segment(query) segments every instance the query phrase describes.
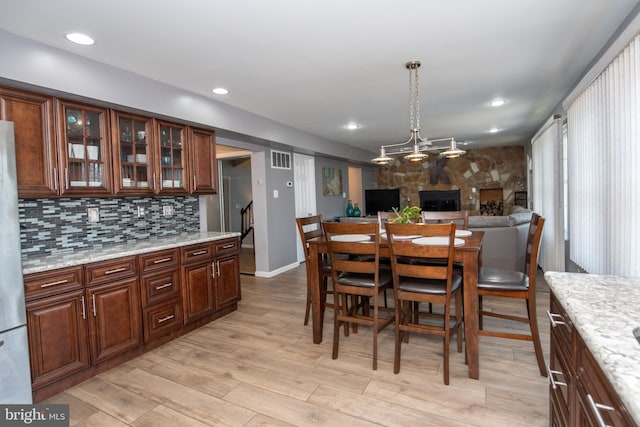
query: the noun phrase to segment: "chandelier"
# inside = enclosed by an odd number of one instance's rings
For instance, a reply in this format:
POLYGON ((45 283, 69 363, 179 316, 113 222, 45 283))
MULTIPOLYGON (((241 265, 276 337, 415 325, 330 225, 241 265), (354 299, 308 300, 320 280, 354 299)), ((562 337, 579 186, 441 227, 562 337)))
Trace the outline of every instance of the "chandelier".
POLYGON ((421 136, 420 131, 420 111, 418 70, 421 65, 420 61, 411 61, 406 63, 406 67, 409 71, 409 105, 410 127, 410 136, 408 140, 404 142, 395 144, 383 145, 380 148, 379 156, 373 159, 372 162, 383 165, 391 163, 394 155, 404 155, 404 158, 410 161, 420 161, 427 158, 429 151, 437 151, 444 150, 439 153, 440 157, 454 158, 466 153, 465 151, 458 148, 455 139, 452 137, 433 139, 428 139, 421 136), (448 146, 440 147, 434 147, 432 143, 443 142, 448 141, 448 146))

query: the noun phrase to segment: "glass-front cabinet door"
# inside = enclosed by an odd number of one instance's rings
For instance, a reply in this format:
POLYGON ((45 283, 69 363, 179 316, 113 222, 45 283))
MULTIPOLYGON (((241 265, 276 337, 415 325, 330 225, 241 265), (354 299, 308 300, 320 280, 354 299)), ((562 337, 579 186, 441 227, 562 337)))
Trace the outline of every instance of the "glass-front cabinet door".
POLYGON ((113 156, 115 189, 116 193, 154 193, 156 188, 152 143, 153 139, 152 131, 153 127, 151 118, 113 111, 111 117, 113 140, 113 156))
POLYGON ((187 193, 186 173, 187 159, 185 148, 185 136, 186 126, 178 124, 160 121, 156 121, 157 125, 156 127, 160 167, 159 188, 159 193, 187 193))
POLYGON ((111 192, 110 167, 109 156, 110 152, 106 124, 107 110, 90 106, 63 101, 59 101, 59 130, 62 144, 60 148, 64 169, 62 193, 91 193, 102 194, 111 192))

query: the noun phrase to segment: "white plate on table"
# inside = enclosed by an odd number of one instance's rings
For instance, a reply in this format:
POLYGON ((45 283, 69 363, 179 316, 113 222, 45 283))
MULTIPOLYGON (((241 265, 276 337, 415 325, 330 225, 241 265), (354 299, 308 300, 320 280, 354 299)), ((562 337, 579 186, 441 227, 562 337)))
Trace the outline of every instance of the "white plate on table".
POLYGON ((468 237, 472 235, 472 232, 468 230, 460 230, 456 229, 455 234, 456 237, 468 237))
MULTIPOLYGON (((448 245, 449 241, 449 238, 445 236, 433 236, 431 237, 422 237, 412 240, 412 243, 420 245, 448 245)), ((461 239, 455 238, 454 241, 454 246, 461 246, 465 244, 465 241, 461 239)))
POLYGON ((371 236, 362 234, 345 234, 343 235, 335 235, 331 236, 331 240, 341 242, 362 242, 371 240, 371 236))

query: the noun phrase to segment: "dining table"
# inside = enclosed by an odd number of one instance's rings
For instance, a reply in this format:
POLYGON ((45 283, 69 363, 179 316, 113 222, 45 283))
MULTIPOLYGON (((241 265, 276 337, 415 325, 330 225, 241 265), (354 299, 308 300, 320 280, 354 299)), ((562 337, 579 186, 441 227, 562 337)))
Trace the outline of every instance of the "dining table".
MULTIPOLYGON (((465 243, 454 247, 454 261, 462 263, 463 267, 463 294, 464 330, 466 358, 469 377, 473 379, 479 379, 478 305, 478 294, 477 290, 478 270, 482 263, 482 249, 483 231, 471 231, 471 235, 461 238, 465 243)), ((316 273, 307 275, 307 284, 311 299, 313 338, 313 343, 320 344, 323 339, 323 328, 325 308, 325 301, 324 294, 321 289, 322 279, 322 255, 327 253, 327 244, 323 236, 308 240, 309 246, 310 265, 307 271, 316 273)), ((389 246, 386 239, 381 239, 379 252, 381 257, 389 257, 389 246)))

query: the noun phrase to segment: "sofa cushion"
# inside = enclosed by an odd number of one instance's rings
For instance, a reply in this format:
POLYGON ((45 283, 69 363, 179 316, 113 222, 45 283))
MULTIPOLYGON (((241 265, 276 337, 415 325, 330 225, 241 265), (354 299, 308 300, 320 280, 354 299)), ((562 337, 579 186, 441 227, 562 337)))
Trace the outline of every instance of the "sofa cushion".
POLYGON ((511 226, 508 216, 470 216, 468 223, 468 228, 488 228, 503 227, 507 227, 511 226))
POLYGON ((527 211, 529 212, 513 213, 508 216, 509 220, 509 225, 512 226, 530 222, 531 221, 532 211, 527 211))
POLYGON ((511 207, 509 214, 521 213, 524 212, 533 212, 529 209, 518 205, 515 205, 511 207))

